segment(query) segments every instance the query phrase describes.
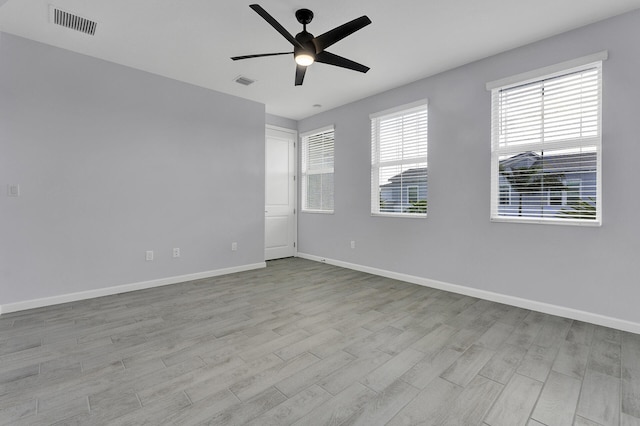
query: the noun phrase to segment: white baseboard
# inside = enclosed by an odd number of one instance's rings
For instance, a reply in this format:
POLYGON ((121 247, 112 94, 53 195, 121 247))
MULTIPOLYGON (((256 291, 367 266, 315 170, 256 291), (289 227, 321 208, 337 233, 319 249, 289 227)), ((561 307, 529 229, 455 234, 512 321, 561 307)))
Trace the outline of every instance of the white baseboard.
POLYGON ((170 277, 135 283, 103 288, 48 297, 0 305, 0 314, 20 311, 88 299, 145 289, 212 277, 262 268, 266 267, 266 262, 251 264, 196 273, 170 277))
POLYGON ((521 298, 439 281, 371 267, 298 252, 297 257, 359 271, 437 289, 518 307, 526 309, 563 317, 630 332, 640 334, 640 324, 625 320, 551 304, 521 298))

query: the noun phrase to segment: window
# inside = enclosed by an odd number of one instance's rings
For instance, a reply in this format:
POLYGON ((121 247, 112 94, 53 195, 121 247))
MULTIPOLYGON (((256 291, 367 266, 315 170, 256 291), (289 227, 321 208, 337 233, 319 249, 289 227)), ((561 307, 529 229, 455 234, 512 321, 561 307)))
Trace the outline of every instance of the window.
POLYGON ((371 115, 372 135, 371 198, 371 212, 376 215, 425 217, 427 213, 427 101, 423 100, 418 102, 371 115))
POLYGON ((502 84, 489 83, 492 93, 492 163, 491 220, 505 221, 599 225, 601 192, 601 131, 600 124, 602 59, 606 59, 606 52, 581 59, 582 64, 562 69, 534 78, 502 84))
POLYGON ((407 188, 407 200, 409 204, 414 204, 418 202, 418 186, 410 186, 408 187, 407 188))
POLYGON ((301 169, 302 201, 302 211, 332 213, 334 209, 334 128, 332 126, 302 135, 302 165, 301 169))

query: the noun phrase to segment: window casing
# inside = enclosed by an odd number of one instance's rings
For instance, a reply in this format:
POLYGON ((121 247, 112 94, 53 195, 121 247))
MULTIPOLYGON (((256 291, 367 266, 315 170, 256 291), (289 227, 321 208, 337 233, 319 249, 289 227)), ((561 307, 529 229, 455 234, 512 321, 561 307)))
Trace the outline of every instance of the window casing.
POLYGON ((428 121, 427 100, 422 100, 414 103, 371 115, 372 146, 371 181, 371 213, 375 215, 408 217, 427 217, 427 147, 428 121))
POLYGON ((302 135, 301 183, 302 201, 302 212, 333 213, 334 209, 334 126, 324 128, 302 135))
POLYGON ((531 79, 492 88, 492 158, 491 219, 497 221, 589 225, 601 225, 601 87, 602 61, 598 60, 531 79))

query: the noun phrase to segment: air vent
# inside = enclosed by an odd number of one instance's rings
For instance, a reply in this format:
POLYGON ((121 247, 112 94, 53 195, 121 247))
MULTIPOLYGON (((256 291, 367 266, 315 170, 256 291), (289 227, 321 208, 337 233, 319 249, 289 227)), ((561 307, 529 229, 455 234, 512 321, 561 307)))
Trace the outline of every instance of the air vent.
POLYGON ((237 83, 247 86, 252 84, 256 81, 249 78, 242 76, 237 76, 234 81, 237 83))
POLYGON ((94 35, 96 30, 97 22, 84 18, 72 13, 50 6, 51 21, 55 24, 87 34, 94 35))

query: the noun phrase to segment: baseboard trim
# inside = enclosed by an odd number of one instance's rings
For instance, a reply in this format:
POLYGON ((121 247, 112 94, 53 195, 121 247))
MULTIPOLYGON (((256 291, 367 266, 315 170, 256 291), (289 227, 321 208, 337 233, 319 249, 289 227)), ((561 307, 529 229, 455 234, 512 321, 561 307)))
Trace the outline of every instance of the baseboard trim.
POLYGON ((258 269, 266 267, 266 262, 261 262, 250 264, 196 273, 170 277, 146 281, 91 290, 60 295, 0 305, 0 314, 50 306, 65 303, 135 291, 201 279, 258 269))
POLYGON ((381 269, 342 261, 304 253, 298 252, 298 257, 371 274, 399 280, 419 285, 491 301, 558 316, 630 332, 640 334, 640 324, 625 320, 551 304, 468 287, 420 277, 381 269))

